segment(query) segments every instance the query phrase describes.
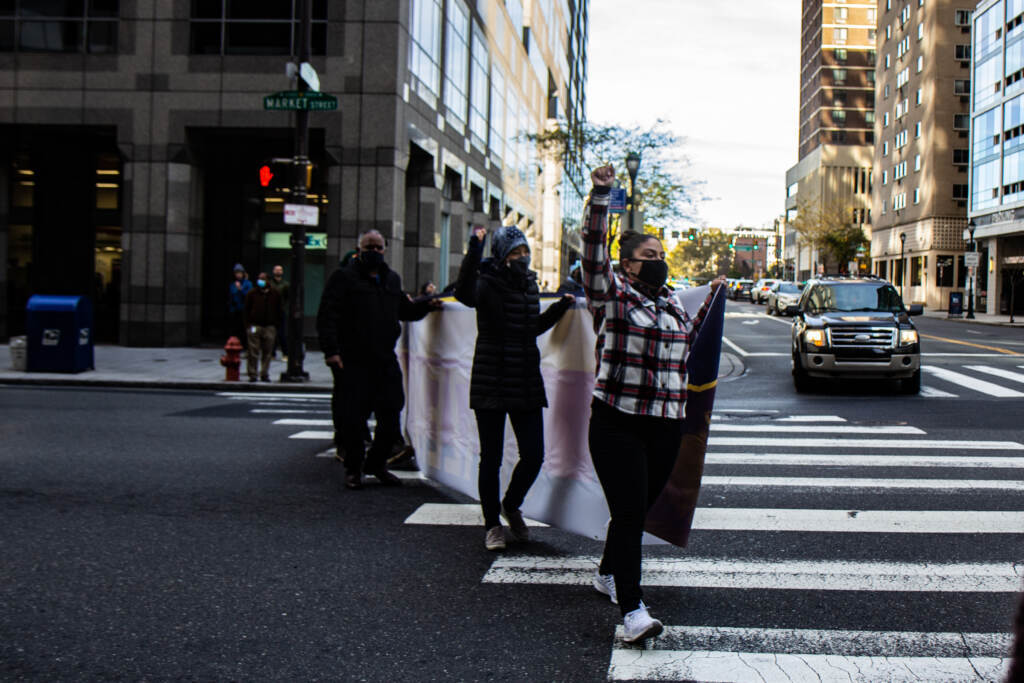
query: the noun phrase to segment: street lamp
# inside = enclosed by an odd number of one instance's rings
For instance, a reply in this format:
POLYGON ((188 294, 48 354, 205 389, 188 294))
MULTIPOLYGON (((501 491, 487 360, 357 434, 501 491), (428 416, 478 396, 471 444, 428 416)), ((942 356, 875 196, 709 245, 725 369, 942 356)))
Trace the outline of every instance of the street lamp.
POLYGON ((904 282, 906 269, 904 259, 904 254, 906 237, 906 233, 900 233, 899 238, 901 243, 900 256, 900 269, 899 276, 901 301, 904 297, 904 282))
POLYGON ((629 221, 629 230, 635 230, 635 203, 636 197, 635 186, 636 178, 641 161, 641 156, 635 152, 630 152, 627 156, 625 161, 627 170, 630 178, 630 193, 629 202, 630 206, 629 221))
MULTIPOLYGON (((966 316, 967 319, 975 319, 974 310, 974 279, 975 267, 970 268, 968 282, 968 310, 966 316)), ((974 238, 976 226, 975 220, 971 219, 967 226, 970 238, 972 252, 976 252, 976 244, 974 238)))

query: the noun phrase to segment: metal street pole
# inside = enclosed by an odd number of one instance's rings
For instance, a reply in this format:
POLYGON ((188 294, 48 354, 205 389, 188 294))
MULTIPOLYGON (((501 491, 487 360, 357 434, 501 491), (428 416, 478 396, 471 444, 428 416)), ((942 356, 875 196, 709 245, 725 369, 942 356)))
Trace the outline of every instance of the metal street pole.
MULTIPOLYGON (((966 319, 975 319, 974 310, 974 282, 976 275, 976 267, 972 266, 969 270, 968 287, 968 311, 966 315, 966 319)), ((968 229, 972 248, 972 252, 976 252, 976 244, 974 237, 976 226, 972 219, 968 225, 968 229)))
MULTIPOLYGON (((292 226, 291 244, 292 250, 292 281, 290 287, 288 338, 288 369, 281 377, 282 381, 301 382, 309 379, 309 374, 303 369, 304 351, 303 335, 304 321, 305 248, 307 239, 305 227, 302 223, 292 226)), ((298 109, 295 114, 292 201, 297 204, 305 204, 307 200, 307 184, 309 180, 308 137, 309 109, 298 109)), ((300 22, 296 57, 299 66, 310 61, 311 25, 312 0, 296 0, 296 6, 300 22)), ((297 88, 300 93, 305 93, 309 88, 303 77, 298 77, 297 88)))
POLYGON ((641 160, 640 155, 634 152, 630 152, 626 158, 626 165, 631 184, 629 202, 630 207, 629 214, 629 230, 635 230, 635 208, 637 198, 635 188, 636 179, 641 160))
POLYGON ((899 272, 900 292, 901 300, 904 300, 904 282, 906 273, 906 269, 904 255, 906 237, 906 233, 900 233, 899 237, 901 242, 900 257, 900 274, 899 272))

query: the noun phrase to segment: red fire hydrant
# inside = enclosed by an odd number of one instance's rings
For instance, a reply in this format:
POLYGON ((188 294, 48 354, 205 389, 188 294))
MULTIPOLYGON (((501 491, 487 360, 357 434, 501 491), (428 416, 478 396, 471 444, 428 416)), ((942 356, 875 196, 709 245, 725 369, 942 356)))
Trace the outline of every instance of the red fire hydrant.
POLYGON ((225 375, 225 381, 240 381, 241 352, 243 347, 238 338, 232 335, 228 340, 224 348, 226 354, 220 357, 220 364, 226 368, 225 375))

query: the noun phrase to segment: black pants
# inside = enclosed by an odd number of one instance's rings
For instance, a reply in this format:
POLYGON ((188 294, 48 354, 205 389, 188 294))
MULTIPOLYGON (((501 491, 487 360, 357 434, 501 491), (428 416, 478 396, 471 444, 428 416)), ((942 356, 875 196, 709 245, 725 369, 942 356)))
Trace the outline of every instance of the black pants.
POLYGON ((507 509, 516 510, 520 508, 530 487, 537 478, 543 462, 544 449, 542 408, 526 411, 475 410, 481 450, 478 477, 478 490, 486 529, 500 525, 500 469, 503 458, 504 432, 506 414, 510 418, 520 451, 520 457, 514 469, 503 503, 507 509))
POLYGON ((399 415, 404 403, 400 369, 396 361, 382 368, 348 367, 340 370, 333 367, 334 389, 332 397, 332 415, 336 433, 336 446, 344 450, 345 466, 348 474, 375 473, 386 468, 387 460, 400 433, 399 415), (371 413, 376 415, 376 427, 372 444, 367 454, 364 440, 367 422, 371 413))
POLYGON ((627 414, 595 399, 592 404, 592 415, 589 428, 589 447, 594 466, 605 494, 611 517, 599 573, 614 575, 620 610, 625 614, 637 608, 642 598, 641 583, 641 546, 644 524, 648 511, 667 482, 675 462, 682 437, 682 420, 627 414))

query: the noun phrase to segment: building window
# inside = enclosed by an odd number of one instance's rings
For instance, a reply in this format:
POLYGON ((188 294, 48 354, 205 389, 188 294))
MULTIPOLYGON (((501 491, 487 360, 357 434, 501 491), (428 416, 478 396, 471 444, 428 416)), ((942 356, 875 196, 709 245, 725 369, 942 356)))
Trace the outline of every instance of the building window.
POLYGON ((890 88, 889 84, 885 84, 884 88, 883 89, 883 99, 887 99, 889 96, 890 92, 890 88))
POLYGON ((954 114, 954 119, 953 128, 956 130, 969 130, 969 114, 954 114))
POLYGON ((970 79, 956 79, 954 82, 954 94, 959 95, 965 96, 970 94, 970 79))
POLYGON ((419 91, 428 99, 436 99, 440 94, 441 25, 442 19, 440 0, 413 0, 412 9, 410 39, 410 71, 427 92, 419 91))
POLYGON ((921 169, 921 154, 916 154, 914 162, 914 171, 918 173, 921 169))
POLYGON ((885 69, 889 69, 891 65, 891 55, 887 53, 885 56, 884 61, 884 67, 885 69))
POLYGON ((833 78, 835 83, 845 83, 847 75, 846 69, 832 69, 833 78))
POLYGON ((919 41, 923 39, 924 35, 924 28, 923 23, 919 23, 917 29, 917 40, 919 41))
MULTIPOLYGON (((207 55, 297 55, 300 19, 297 15, 298 8, 295 2, 260 3, 252 2, 232 2, 228 0, 193 0, 190 23, 190 53, 207 55)), ((310 48, 312 54, 326 55, 327 17, 327 0, 319 0, 312 3, 312 36, 310 48)))
POLYGON ((953 191, 952 195, 953 199, 963 200, 967 199, 968 195, 968 184, 953 184, 953 191))
POLYGON ((882 186, 887 185, 888 181, 888 170, 883 170, 882 181, 882 186))
POLYGON ((917 60, 917 64, 916 69, 917 73, 921 73, 923 71, 924 63, 924 55, 919 55, 917 60))
POLYGON ((955 48, 955 58, 959 61, 970 61, 970 44, 958 44, 954 46, 955 48))
POLYGON ((921 88, 918 88, 916 92, 916 105, 919 106, 922 104, 923 96, 923 92, 921 88))
POLYGON ((458 123, 465 124, 467 117, 469 70, 469 48, 470 30, 469 9, 462 0, 448 0, 446 29, 445 84, 444 98, 447 111, 458 123))
POLYGON ((832 121, 838 125, 844 125, 846 121, 846 112, 840 109, 838 110, 832 110, 831 115, 832 121))
POLYGON ((875 124, 875 111, 868 111, 864 113, 865 123, 870 124, 875 124))
POLYGON ((839 8, 834 8, 834 18, 836 23, 846 23, 848 19, 848 9, 844 7, 839 8))
POLYGON ((917 122, 916 124, 915 122, 915 128, 914 137, 916 138, 920 138, 921 136, 922 125, 921 122, 917 122))
POLYGON ((842 63, 846 62, 848 58, 848 51, 845 49, 834 49, 833 54, 835 61, 842 63))
POLYGON ((910 259, 911 265, 911 277, 910 286, 921 286, 923 282, 923 275, 927 269, 927 256, 920 256, 910 259))
POLYGON ((491 78, 490 121, 490 148, 492 156, 499 161, 504 158, 506 104, 505 103, 505 79, 503 73, 497 65, 492 65, 491 78))
POLYGON ((970 10, 959 9, 955 11, 955 24, 958 26, 970 26, 972 11, 970 10))
POLYGON ((866 15, 867 13, 867 19, 868 23, 872 23, 872 24, 876 23, 876 19, 877 13, 876 9, 867 9, 866 15))
POLYGON ((845 44, 847 41, 848 29, 844 28, 833 28, 834 34, 834 42, 837 44, 845 44))
POLYGON ((969 153, 968 149, 952 149, 953 155, 953 163, 956 165, 965 165, 969 163, 969 153))
POLYGON ((114 54, 118 52, 119 0, 93 0, 89 2, 23 0, 19 2, 7 0, 0 2, 0 52, 24 52, 114 54))
POLYGON ((913 203, 916 205, 920 203, 920 192, 919 188, 915 188, 913 192, 913 203))
POLYGON ((831 141, 837 143, 845 143, 847 138, 846 137, 846 131, 838 130, 834 131, 831 131, 831 141))
POLYGON ((887 156, 889 152, 889 145, 888 141, 883 141, 882 146, 882 156, 887 156))
POLYGON ((489 57, 485 35, 479 26, 474 23, 472 39, 472 52, 470 91, 470 131, 473 144, 483 150, 486 146, 488 130, 488 95, 489 91, 488 70, 489 57))

